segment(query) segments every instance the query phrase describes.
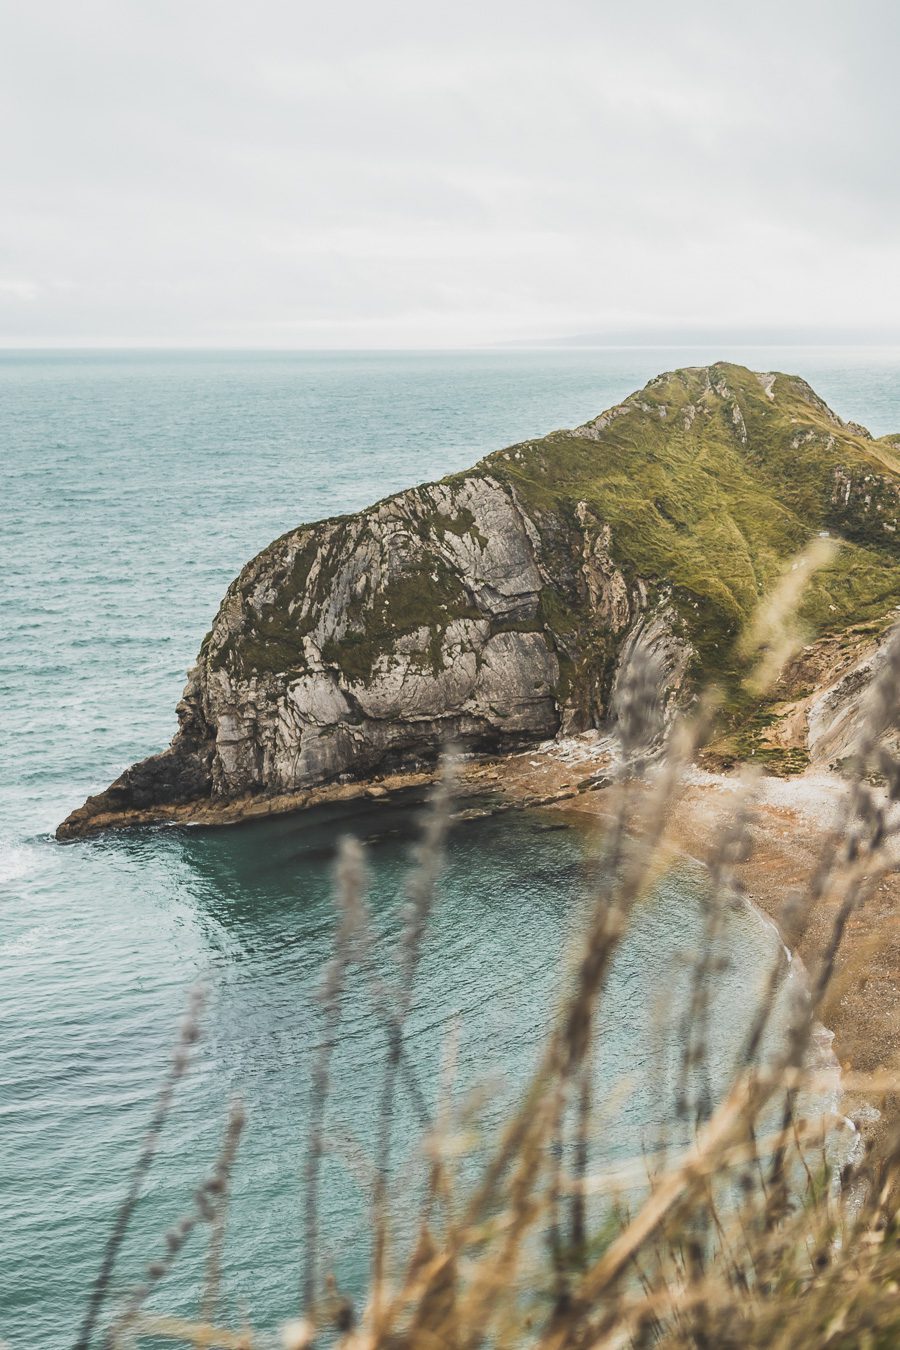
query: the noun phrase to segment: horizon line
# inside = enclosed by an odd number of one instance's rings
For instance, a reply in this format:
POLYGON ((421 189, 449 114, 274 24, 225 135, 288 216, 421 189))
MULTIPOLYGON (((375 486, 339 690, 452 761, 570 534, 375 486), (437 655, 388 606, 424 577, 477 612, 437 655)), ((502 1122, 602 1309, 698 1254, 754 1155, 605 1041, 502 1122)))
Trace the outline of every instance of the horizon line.
POLYGON ((740 347, 752 350, 772 349, 900 351, 900 338, 889 341, 834 340, 823 342, 811 342, 796 338, 748 341, 737 338, 699 338, 693 341, 619 342, 584 342, 573 339, 523 340, 459 345, 375 346, 301 346, 231 345, 142 342, 136 343, 62 343, 8 344, 0 341, 0 354, 142 353, 159 352, 177 353, 303 355, 447 354, 451 353, 526 354, 531 352, 693 350, 705 346, 740 347))

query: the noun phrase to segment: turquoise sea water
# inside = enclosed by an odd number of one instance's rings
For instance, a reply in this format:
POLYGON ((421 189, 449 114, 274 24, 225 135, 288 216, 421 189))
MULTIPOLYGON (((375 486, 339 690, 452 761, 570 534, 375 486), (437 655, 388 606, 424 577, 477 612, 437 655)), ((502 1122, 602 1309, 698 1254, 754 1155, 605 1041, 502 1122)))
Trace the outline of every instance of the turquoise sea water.
MULTIPOLYGON (((251 1116, 239 1166, 225 1278, 228 1299, 268 1327, 295 1311, 300 1259, 299 1187, 310 1053, 318 1031, 312 996, 334 928, 328 893, 333 841, 348 828, 372 837, 374 906, 385 956, 397 931, 410 814, 404 805, 286 818, 229 831, 149 830, 60 847, 51 832, 67 811, 171 736, 183 678, 227 583, 246 559, 285 529, 464 466, 491 448, 589 418, 662 369, 724 357, 800 372, 841 413, 881 433, 900 429, 900 357, 884 352, 578 351, 402 355, 0 353, 0 472, 3 506, 0 764, 0 1180, 0 1336, 15 1346, 63 1346, 72 1333, 166 1061, 187 986, 202 975, 211 989, 207 1036, 177 1104, 122 1264, 121 1283, 135 1280, 216 1151, 228 1094, 241 1093, 251 1116)), ((461 1015, 460 1084, 497 1070, 503 1081, 487 1127, 524 1077, 560 985, 561 963, 582 909, 579 831, 547 831, 539 815, 474 823, 454 835, 411 1028, 428 1078, 457 1013, 461 1015)), ((660 987, 673 991, 700 930, 693 884, 686 872, 645 909, 618 962, 603 1038, 602 1073, 632 1086, 609 1133, 609 1152, 630 1152, 668 1110, 655 1069, 668 1044, 652 1028, 660 987)), ((382 1037, 365 999, 350 999, 332 1133, 370 1144, 366 1092, 374 1085, 382 1037)), ((732 968, 722 977, 721 1063, 738 1036, 755 981, 773 955, 773 938, 751 915, 736 913, 731 922, 732 968)), ((360 1190, 345 1165, 329 1162, 325 1220, 339 1277, 352 1290, 363 1282, 367 1250, 358 1225, 360 1190)), ((189 1312, 203 1255, 199 1244, 161 1289, 156 1306, 189 1312)), ((402 1116, 397 1155, 410 1153, 413 1122, 402 1116)))

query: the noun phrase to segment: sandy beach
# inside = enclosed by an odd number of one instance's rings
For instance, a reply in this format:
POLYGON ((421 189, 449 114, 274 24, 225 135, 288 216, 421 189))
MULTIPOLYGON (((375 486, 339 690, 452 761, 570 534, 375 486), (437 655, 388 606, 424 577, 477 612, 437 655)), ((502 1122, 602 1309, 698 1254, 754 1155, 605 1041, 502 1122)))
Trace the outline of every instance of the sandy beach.
MULTIPOLYGON (((895 868, 864 886, 865 898, 849 919, 839 950, 830 994, 822 1010, 822 1020, 834 1034, 834 1050, 844 1075, 900 1071, 900 869, 895 868)), ((752 853, 737 869, 735 877, 748 899, 772 919, 780 931, 790 895, 805 888, 835 828, 847 784, 835 774, 819 772, 788 778, 760 776, 753 785, 752 853)), ((612 807, 612 788, 604 785, 602 744, 594 732, 535 752, 511 757, 501 766, 467 765, 466 779, 493 783, 505 794, 536 803, 544 799, 551 808, 603 820, 612 807)), ((667 822, 666 838, 669 846, 706 862, 745 789, 741 777, 691 768, 681 786, 667 822)), ((831 939, 839 898, 827 896, 812 912, 796 952, 809 972, 814 973, 831 939)), ((846 1092, 843 1105, 848 1115, 864 1124, 871 1115, 872 1095, 846 1092)))

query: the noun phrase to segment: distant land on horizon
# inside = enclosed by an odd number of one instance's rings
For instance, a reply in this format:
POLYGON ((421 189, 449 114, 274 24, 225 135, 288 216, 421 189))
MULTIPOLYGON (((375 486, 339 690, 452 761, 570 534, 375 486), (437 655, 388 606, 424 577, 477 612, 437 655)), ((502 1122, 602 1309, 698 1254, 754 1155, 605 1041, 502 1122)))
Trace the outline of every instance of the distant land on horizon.
POLYGON ((849 329, 817 327, 813 325, 793 327, 751 327, 744 329, 728 326, 686 325, 677 327, 665 326, 642 326, 612 327, 590 331, 502 341, 495 346, 514 349, 538 347, 573 348, 597 347, 683 348, 720 346, 769 347, 900 348, 900 331, 873 330, 867 327, 849 329))

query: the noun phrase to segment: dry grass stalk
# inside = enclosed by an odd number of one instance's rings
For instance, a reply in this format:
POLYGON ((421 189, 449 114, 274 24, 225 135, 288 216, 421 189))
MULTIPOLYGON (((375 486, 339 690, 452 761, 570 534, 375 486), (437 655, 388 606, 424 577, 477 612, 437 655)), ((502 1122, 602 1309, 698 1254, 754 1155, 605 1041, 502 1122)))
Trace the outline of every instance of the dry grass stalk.
POLYGON ((75 1350, 87 1350, 104 1303, 108 1295, 116 1262, 138 1201, 144 1181, 158 1149, 159 1141, 171 1107, 177 1085, 189 1066, 190 1049, 200 1037, 200 1016, 205 999, 205 990, 199 984, 189 994, 187 1009, 172 1056, 169 1069, 162 1083, 152 1118, 132 1173, 128 1190, 116 1216, 88 1302, 84 1318, 75 1341, 75 1350))

